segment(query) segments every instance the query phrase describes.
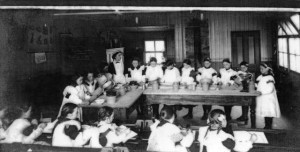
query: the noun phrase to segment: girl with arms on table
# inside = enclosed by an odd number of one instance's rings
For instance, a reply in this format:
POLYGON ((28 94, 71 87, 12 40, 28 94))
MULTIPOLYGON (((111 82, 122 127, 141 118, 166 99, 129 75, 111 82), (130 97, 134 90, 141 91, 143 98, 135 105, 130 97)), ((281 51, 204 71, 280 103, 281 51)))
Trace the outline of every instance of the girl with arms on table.
POLYGON ((265 125, 264 129, 272 129, 272 126, 273 118, 279 118, 281 114, 276 92, 275 85, 274 75, 272 69, 265 63, 261 63, 260 65, 260 69, 261 75, 256 79, 257 87, 257 91, 261 92, 261 95, 256 98, 256 114, 260 116, 265 118, 265 125))
POLYGON ((92 71, 88 71, 86 74, 86 75, 85 79, 83 83, 86 88, 86 93, 87 95, 91 95, 95 90, 96 84, 97 82, 95 78, 94 77, 94 73, 92 71))
MULTIPOLYGON (((229 59, 224 59, 222 63, 223 63, 223 68, 220 69, 220 73, 218 83, 224 87, 228 87, 233 85, 234 83, 234 81, 237 77, 237 72, 232 69, 231 67, 231 63, 229 59)), ((224 108, 226 115, 227 120, 231 120, 231 114, 232 106, 224 106, 224 108)))
POLYGON ((162 81, 163 83, 170 84, 177 83, 181 81, 180 73, 178 69, 178 68, 175 67, 175 64, 173 60, 167 60, 165 64, 166 68, 162 81))
MULTIPOLYGON (((154 81, 160 82, 160 81, 163 77, 163 71, 161 66, 157 64, 157 59, 155 57, 151 57, 149 62, 149 66, 147 66, 146 73, 146 81, 148 80, 150 85, 153 84, 154 81)), ((153 113, 156 118, 159 118, 159 106, 158 104, 154 104, 152 105, 153 111, 153 113)))
POLYGON ((129 80, 131 83, 135 83, 139 84, 143 82, 145 82, 145 70, 146 70, 145 66, 140 64, 140 62, 138 58, 133 58, 133 60, 132 60, 130 68, 128 68, 128 74, 129 80))
POLYGON ((194 136, 191 130, 186 131, 182 132, 179 127, 173 124, 173 123, 175 119, 175 114, 173 110, 173 107, 168 106, 164 106, 161 111, 160 116, 160 120, 155 120, 155 123, 150 126, 151 132, 148 142, 147 152, 148 151, 162 151, 183 152, 187 152, 189 148, 194 140, 194 136), (178 144, 176 146, 176 143, 180 143, 178 144))
POLYGON ((3 119, 4 127, 5 128, 7 128, 5 132, 5 139, 0 142, 7 143, 12 143, 17 142, 27 144, 31 144, 36 143, 35 140, 36 139, 41 135, 43 130, 46 126, 47 125, 43 123, 39 124, 38 123, 36 119, 31 120, 32 108, 31 104, 27 103, 22 104, 12 108, 8 108, 5 115, 3 119))
MULTIPOLYGON (((199 68, 198 70, 198 74, 196 78, 199 83, 201 83, 206 79, 210 79, 213 84, 217 84, 217 74, 216 70, 211 67, 211 59, 207 57, 207 58, 204 59, 203 64, 204 67, 199 68)), ((204 120, 206 120, 208 118, 208 114, 210 111, 212 107, 211 105, 202 105, 204 113, 201 119, 204 120)))
POLYGON ((90 141, 90 147, 95 148, 109 147, 113 147, 114 144, 118 144, 122 142, 126 142, 129 138, 129 136, 128 136, 131 132, 131 130, 125 127, 120 127, 113 123, 112 122, 114 118, 114 111, 112 108, 108 107, 101 107, 98 112, 98 116, 99 122, 97 128, 93 128, 94 132, 92 137, 90 141))
POLYGON ((53 130, 52 145, 52 146, 67 147, 81 147, 86 144, 91 137, 93 133, 94 133, 92 129, 87 129, 83 130, 80 122, 78 121, 77 117, 79 110, 78 112, 79 109, 77 105, 72 103, 66 103, 63 107, 61 113, 61 114, 56 123, 53 130))
MULTIPOLYGON (((193 67, 191 67, 191 60, 189 59, 185 59, 182 66, 184 66, 181 69, 181 84, 188 85, 193 84, 194 82, 194 78, 193 76, 195 72, 193 67)), ((182 106, 188 108, 188 114, 182 117, 185 119, 192 119, 193 117, 193 107, 195 106, 190 105, 184 106, 182 106)))

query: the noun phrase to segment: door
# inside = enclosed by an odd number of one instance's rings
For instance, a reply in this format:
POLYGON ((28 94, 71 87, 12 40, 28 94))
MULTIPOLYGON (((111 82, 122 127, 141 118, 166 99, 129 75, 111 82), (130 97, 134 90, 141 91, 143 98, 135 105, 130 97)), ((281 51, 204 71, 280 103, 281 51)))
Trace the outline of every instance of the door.
POLYGON ((232 33, 231 31, 232 51, 232 67, 234 68, 238 68, 240 62, 245 61, 249 63, 249 71, 252 72, 256 72, 259 70, 260 58, 260 31, 233 31, 232 33))

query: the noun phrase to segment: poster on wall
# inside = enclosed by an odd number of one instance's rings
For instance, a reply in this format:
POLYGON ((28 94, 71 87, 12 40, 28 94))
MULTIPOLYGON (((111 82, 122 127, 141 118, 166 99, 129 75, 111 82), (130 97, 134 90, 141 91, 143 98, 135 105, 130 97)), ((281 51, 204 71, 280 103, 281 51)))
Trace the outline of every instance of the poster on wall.
POLYGON ((29 26, 28 24, 27 37, 28 51, 29 53, 42 52, 48 52, 54 50, 52 49, 53 43, 53 25, 49 22, 40 22, 36 21, 38 22, 32 22, 29 26))
POLYGON ((36 64, 40 64, 46 62, 47 60, 46 61, 46 56, 45 52, 41 52, 43 53, 34 53, 35 57, 35 62, 36 64))

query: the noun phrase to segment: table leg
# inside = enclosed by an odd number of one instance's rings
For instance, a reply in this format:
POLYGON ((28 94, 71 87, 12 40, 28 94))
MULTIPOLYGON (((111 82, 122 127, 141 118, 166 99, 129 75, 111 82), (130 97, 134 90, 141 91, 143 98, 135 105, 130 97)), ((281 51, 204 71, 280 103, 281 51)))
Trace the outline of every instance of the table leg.
POLYGON ((251 128, 256 128, 256 110, 255 112, 256 106, 256 102, 255 98, 250 99, 252 100, 252 105, 251 103, 250 108, 251 122, 251 128))

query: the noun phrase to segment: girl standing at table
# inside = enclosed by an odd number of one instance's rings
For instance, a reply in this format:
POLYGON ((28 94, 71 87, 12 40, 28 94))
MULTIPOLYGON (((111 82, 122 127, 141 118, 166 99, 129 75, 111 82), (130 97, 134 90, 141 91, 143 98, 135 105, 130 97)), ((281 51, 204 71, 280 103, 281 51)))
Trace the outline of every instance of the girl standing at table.
POLYGON ((272 122, 274 117, 279 118, 281 114, 278 102, 276 90, 274 83, 275 85, 274 75, 271 68, 265 63, 261 63, 263 64, 260 64, 260 69, 261 75, 256 79, 257 83, 257 91, 261 91, 261 95, 256 98, 256 114, 265 118, 265 125, 264 129, 272 129, 272 122))
POLYGON ((114 113, 113 108, 107 107, 103 107, 99 109, 98 114, 99 123, 98 124, 97 129, 94 129, 94 133, 90 141, 90 147, 95 148, 109 147, 113 147, 114 144, 118 144, 122 142, 125 142, 127 138, 127 136, 130 132, 130 130, 128 129, 123 132, 119 134, 118 130, 118 126, 112 122, 114 118, 114 113))
POLYGON ((187 148, 191 145, 194 140, 194 138, 193 134, 190 129, 185 136, 182 133, 179 127, 173 124, 173 123, 175 119, 175 114, 173 110, 173 107, 168 106, 164 106, 161 111, 160 116, 160 120, 156 120, 154 124, 150 126, 151 132, 148 142, 147 152, 148 151, 160 151, 187 152, 188 150, 187 148), (175 144, 179 142, 181 144, 175 144))
MULTIPOLYGON (((155 81, 160 82, 160 81, 163 77, 163 71, 160 65, 157 65, 157 59, 155 57, 151 57, 149 63, 150 65, 147 67, 146 72, 146 78, 149 82, 150 84, 154 82, 155 81)), ((159 116, 159 104, 153 104, 152 107, 153 109, 153 113, 154 117, 158 118, 159 116)))
POLYGON ((86 77, 84 82, 84 86, 85 86, 87 91, 86 92, 87 95, 91 95, 95 90, 96 84, 97 82, 95 78, 94 80, 94 73, 90 71, 88 73, 87 71, 86 77))
MULTIPOLYGON (((249 79, 251 80, 253 76, 253 74, 248 71, 248 67, 249 65, 246 61, 242 61, 240 64, 240 71, 237 72, 239 78, 238 81, 240 86, 243 82, 244 81, 248 81, 246 80, 242 80, 245 79, 249 79)), ((238 118, 236 119, 239 121, 246 121, 248 120, 248 116, 249 106, 242 106, 242 115, 238 118)), ((244 91, 244 88, 243 89, 244 91)))
MULTIPOLYGON (((63 96, 64 96, 61 107, 60 108, 59 112, 58 117, 60 117, 61 111, 64 104, 69 103, 80 104, 84 102, 86 98, 85 89, 84 85, 82 84, 83 82, 83 78, 80 74, 76 74, 72 76, 71 80, 71 84, 66 87, 63 92, 63 96)), ((82 110, 83 109, 79 108, 79 112, 78 116, 79 120, 83 121, 82 120, 82 110)))
POLYGON ((135 82, 140 83, 145 81, 145 76, 144 78, 145 72, 145 67, 144 65, 140 65, 139 59, 138 58, 134 58, 131 63, 131 66, 132 67, 128 68, 129 74, 128 76, 131 82, 135 82))
MULTIPOLYGON (((233 85, 234 83, 234 81, 237 77, 237 72, 232 69, 231 67, 231 63, 229 59, 227 58, 228 59, 224 59, 222 63, 223 63, 223 68, 220 69, 220 71, 219 82, 217 82, 223 86, 223 87, 227 87, 233 85)), ((227 120, 231 120, 231 114, 232 106, 224 106, 224 108, 226 115, 227 120)))
POLYGON ((93 132, 93 129, 89 128, 86 129, 82 131, 82 127, 80 122, 77 119, 78 112, 79 109, 77 105, 72 103, 66 103, 63 107, 61 112, 61 116, 58 119, 54 127, 53 132, 52 142, 52 146, 67 147, 81 147, 88 142, 92 136, 93 132))
POLYGON ((24 104, 17 106, 17 108, 9 108, 4 122, 7 123, 5 126, 9 126, 5 132, 6 132, 5 139, 0 142, 5 143, 12 143, 17 142, 27 144, 31 144, 35 143, 35 139, 36 139, 41 135, 43 130, 46 126, 46 124, 42 123, 38 125, 35 121, 37 120, 29 120, 31 119, 32 107, 30 104, 24 104))
MULTIPOLYGON (((214 85, 215 84, 217 83, 217 74, 216 70, 211 67, 211 62, 210 57, 209 59, 208 57, 204 59, 203 63, 204 67, 198 69, 198 73, 199 73, 196 78, 199 83, 201 83, 201 80, 207 79, 211 79, 214 85)), ((208 114, 210 111, 212 107, 211 105, 202 105, 204 113, 202 118, 200 119, 205 120, 208 118, 208 114)))
MULTIPOLYGON (((194 72, 195 72, 193 67, 191 67, 191 60, 189 59, 185 59, 183 62, 183 66, 181 70, 181 84, 184 84, 188 85, 194 83, 194 78, 192 76, 194 72)), ((188 106, 182 106, 188 108, 188 114, 182 117, 185 119, 192 119, 193 117, 193 107, 195 106, 190 105, 186 105, 188 106)))
POLYGON ((162 81, 163 82, 169 84, 174 84, 172 83, 176 82, 174 83, 179 82, 181 81, 180 73, 178 69, 179 68, 174 67, 175 64, 174 61, 170 60, 169 59, 166 63, 166 67, 167 67, 164 73, 164 75, 162 81))

